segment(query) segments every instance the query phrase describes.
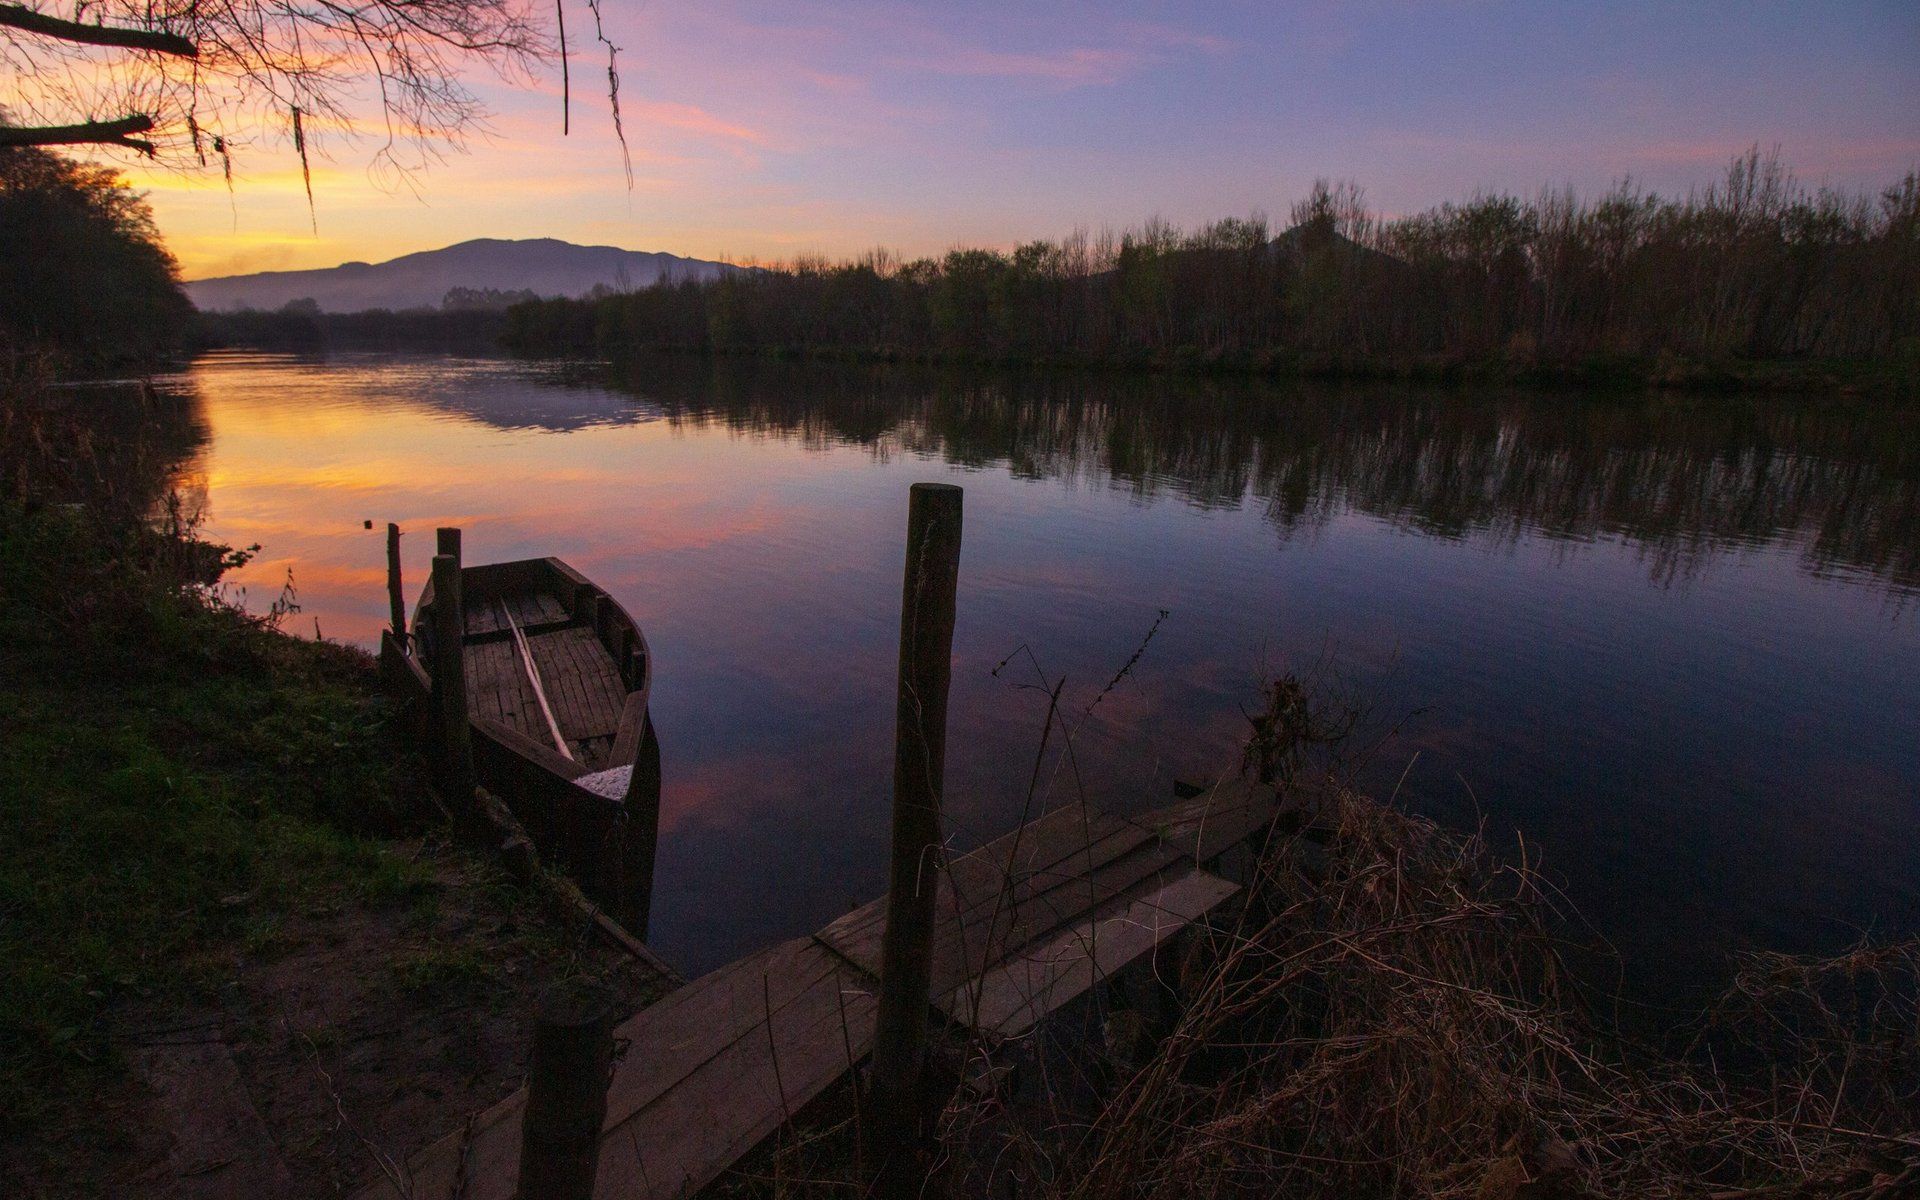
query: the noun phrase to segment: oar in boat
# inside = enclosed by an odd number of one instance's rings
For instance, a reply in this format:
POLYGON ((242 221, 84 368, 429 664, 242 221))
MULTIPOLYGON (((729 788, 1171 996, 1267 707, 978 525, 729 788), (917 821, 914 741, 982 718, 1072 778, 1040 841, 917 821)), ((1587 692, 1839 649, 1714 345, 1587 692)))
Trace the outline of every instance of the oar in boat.
POLYGON ((521 659, 552 738, 560 754, 572 761, 574 758, 561 731, 546 695, 526 637, 503 599, 496 598, 495 602, 510 628, 516 643, 521 659))

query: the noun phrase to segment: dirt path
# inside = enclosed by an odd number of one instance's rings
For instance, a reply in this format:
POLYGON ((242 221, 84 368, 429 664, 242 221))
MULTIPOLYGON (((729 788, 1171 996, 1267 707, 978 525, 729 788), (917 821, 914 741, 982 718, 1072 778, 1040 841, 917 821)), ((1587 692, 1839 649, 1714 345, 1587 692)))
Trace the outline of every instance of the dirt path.
POLYGON ((405 848, 430 869, 431 883, 397 905, 314 910, 276 925, 235 962, 213 1008, 151 1008, 123 1013, 118 1043, 134 1071, 116 1117, 125 1140, 116 1155, 78 1155, 76 1172, 33 1182, 39 1194, 161 1196, 187 1200, 223 1200, 226 1196, 331 1197, 346 1194, 521 1085, 533 999, 546 982, 576 973, 606 979, 636 1010, 666 990, 660 976, 574 927, 574 920, 455 848, 428 841, 405 848))

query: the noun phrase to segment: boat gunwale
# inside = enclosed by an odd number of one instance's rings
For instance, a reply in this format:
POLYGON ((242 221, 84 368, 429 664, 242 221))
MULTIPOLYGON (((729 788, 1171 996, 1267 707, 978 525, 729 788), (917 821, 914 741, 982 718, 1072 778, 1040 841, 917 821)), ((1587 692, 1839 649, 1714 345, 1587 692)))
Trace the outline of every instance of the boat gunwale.
MULTIPOLYGON (((492 597, 523 590, 545 590, 560 600, 568 615, 568 624, 589 628, 626 688, 626 697, 608 757, 596 771, 630 767, 637 761, 649 716, 653 667, 651 648, 638 622, 611 593, 557 556, 541 557, 462 566, 463 601, 471 597, 492 597), (619 652, 608 640, 623 629, 633 637, 631 652, 640 655, 640 679, 630 682, 619 652), (602 599, 603 615, 598 619, 583 610, 596 595, 602 599)), ((431 683, 430 665, 419 652, 422 632, 429 627, 434 595, 430 575, 415 604, 406 655, 431 683)), ((573 780, 509 742, 502 747, 571 785, 573 780)), ((505 727, 469 713, 470 723, 505 727)), ((475 635, 463 632, 462 646, 475 642, 475 635)), ((537 739, 520 735, 525 741, 538 745, 537 739)))

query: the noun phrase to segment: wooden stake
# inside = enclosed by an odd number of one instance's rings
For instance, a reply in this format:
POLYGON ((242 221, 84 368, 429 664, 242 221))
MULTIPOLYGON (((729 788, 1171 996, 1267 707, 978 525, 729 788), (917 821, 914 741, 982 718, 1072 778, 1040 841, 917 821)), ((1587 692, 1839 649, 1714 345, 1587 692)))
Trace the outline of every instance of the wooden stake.
POLYGON ((462 557, 461 540, 461 530, 456 527, 441 527, 436 530, 436 554, 453 556, 458 564, 462 557))
POLYGON ((461 572, 457 557, 440 553, 432 561, 433 600, 430 610, 433 637, 430 679, 439 780, 445 802, 459 815, 471 812, 476 781, 472 754, 471 731, 467 708, 463 647, 465 627, 461 572))
POLYGON ((611 1070, 615 1000, 605 989, 582 981, 550 988, 541 998, 530 1061, 527 1098, 524 1110, 517 1196, 530 1200, 590 1200, 593 1194, 611 1070))
POLYGON ((387 585, 392 629, 395 640, 403 649, 407 642, 407 636, 400 547, 401 530, 397 524, 390 522, 387 526, 387 585))
POLYGON ((962 488, 921 482, 911 487, 899 654, 890 877, 875 1044, 866 1119, 876 1149, 883 1158, 882 1182, 909 1179, 921 1103, 919 1090, 928 1019, 936 886, 940 868, 940 810, 943 788, 946 721, 962 527, 962 488))

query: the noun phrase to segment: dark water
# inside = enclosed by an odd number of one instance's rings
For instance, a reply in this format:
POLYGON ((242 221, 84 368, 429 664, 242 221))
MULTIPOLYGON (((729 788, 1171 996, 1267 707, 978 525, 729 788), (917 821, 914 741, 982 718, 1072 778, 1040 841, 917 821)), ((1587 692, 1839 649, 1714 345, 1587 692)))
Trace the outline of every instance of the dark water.
POLYGON ((1005 830, 1018 816, 1046 705, 1038 680, 1066 677, 1073 753, 1046 764, 1047 800, 1083 793, 1115 809, 1166 802, 1172 782, 1233 770, 1260 683, 1289 668, 1366 698, 1375 730, 1396 729, 1368 768, 1371 788, 1456 822, 1485 818, 1498 843, 1542 858, 1594 929, 1622 951, 1633 993, 1665 1002, 1714 981, 1734 948, 1825 949, 1920 928, 1920 412, 1874 403, 1254 386, 1092 376, 994 377, 667 362, 621 378, 475 359, 207 357, 172 382, 200 407, 210 438, 181 475, 218 537, 265 547, 241 580, 263 604, 292 571, 304 630, 371 645, 384 618, 382 522, 403 524, 410 590, 423 576, 436 524, 464 525, 469 562, 558 553, 618 595, 653 641, 667 786, 654 940, 692 972, 823 922, 883 888, 893 671, 907 485, 945 479, 967 488, 949 783, 952 837, 963 847, 1005 830), (1086 712, 1166 611, 1136 668, 1086 712))

